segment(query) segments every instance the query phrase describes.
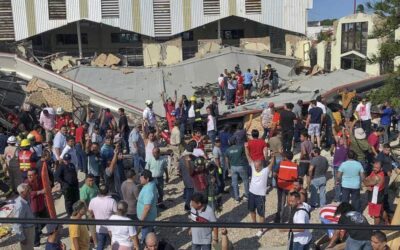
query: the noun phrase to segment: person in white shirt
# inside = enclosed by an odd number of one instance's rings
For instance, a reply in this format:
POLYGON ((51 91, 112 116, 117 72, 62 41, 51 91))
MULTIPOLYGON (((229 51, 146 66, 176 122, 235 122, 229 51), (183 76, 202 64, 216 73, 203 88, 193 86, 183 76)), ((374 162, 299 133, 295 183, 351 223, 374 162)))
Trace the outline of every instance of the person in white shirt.
MULTIPOLYGON (((124 250, 139 249, 139 242, 136 230, 134 226, 107 226, 108 231, 111 236, 111 241, 112 249, 124 250)), ((110 217, 109 220, 125 220, 130 221, 130 219, 126 216, 127 212, 128 206, 127 202, 123 201, 119 201, 117 205, 117 214, 110 217)))
MULTIPOLYGON (((109 191, 107 186, 103 185, 100 185, 99 190, 98 196, 94 198, 90 201, 88 209, 93 218, 97 220, 108 220, 112 214, 117 212, 117 204, 115 200, 110 196, 108 194, 109 191)), ((106 226, 101 225, 97 225, 96 227, 97 249, 105 249, 107 243, 109 238, 108 230, 106 226)))
MULTIPOLYGON (((295 191, 289 194, 289 205, 291 209, 292 213, 291 214, 291 218, 289 219, 289 223, 296 224, 309 224, 310 218, 310 213, 311 207, 306 203, 301 201, 301 196, 299 192, 295 191)), ((280 231, 289 232, 291 240, 289 240, 289 244, 292 241, 291 249, 302 249, 307 250, 310 248, 310 244, 312 239, 312 235, 309 229, 284 229, 280 231)))
POLYGON ((64 148, 62 151, 61 156, 60 154, 61 159, 63 158, 66 153, 67 155, 67 153, 71 155, 71 163, 73 163, 76 169, 82 170, 82 166, 80 165, 80 161, 78 160, 77 153, 75 146, 75 138, 71 136, 72 137, 68 137, 66 146, 64 148))
POLYGON ((371 132, 371 102, 369 102, 367 98, 363 98, 362 100, 357 106, 355 111, 357 116, 360 121, 361 119, 361 125, 365 132, 368 138, 371 132))
POLYGON ((146 100, 145 105, 146 103, 146 107, 143 111, 143 124, 144 136, 146 139, 150 131, 150 127, 157 129, 156 119, 155 114, 153 110, 153 101, 151 100, 146 100))
POLYGON ((56 158, 56 160, 61 160, 62 158, 60 156, 63 150, 66 145, 66 142, 67 128, 64 124, 60 129, 60 130, 55 136, 53 142, 53 152, 56 158))
POLYGON ((147 163, 152 156, 153 158, 153 149, 158 146, 157 139, 156 140, 156 135, 154 133, 150 132, 148 135, 148 139, 146 143, 145 150, 145 160, 147 163))
MULTIPOLYGON (((249 187, 248 209, 250 213, 251 217, 253 223, 257 223, 256 210, 259 218, 259 223, 265 223, 265 205, 269 173, 272 167, 272 164, 265 168, 263 168, 263 162, 260 160, 253 161, 250 156, 247 143, 246 142, 245 147, 246 156, 252 171, 251 179, 249 187)), ((266 230, 260 229, 255 236, 261 237, 266 230)))
POLYGON ((216 118, 212 111, 212 109, 211 105, 206 108, 207 114, 207 134, 212 143, 212 147, 214 147, 215 143, 215 140, 217 136, 217 127, 216 118))

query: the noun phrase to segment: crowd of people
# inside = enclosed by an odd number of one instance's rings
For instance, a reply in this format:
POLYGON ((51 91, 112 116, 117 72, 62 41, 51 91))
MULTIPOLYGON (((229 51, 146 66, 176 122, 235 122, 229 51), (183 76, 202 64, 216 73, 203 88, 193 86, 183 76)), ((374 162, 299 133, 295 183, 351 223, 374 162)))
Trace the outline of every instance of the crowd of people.
MULTIPOLYGON (((173 243, 157 238, 154 226, 136 227, 134 221, 155 221, 162 210, 169 209, 164 202, 165 186, 171 178, 180 178, 184 187, 181 191, 184 201, 181 209, 188 213, 191 222, 218 222, 218 215, 224 208, 222 196, 230 196, 239 205, 245 202, 252 222, 261 224, 255 237, 262 237, 266 232, 262 227, 272 190, 276 189, 276 208, 268 207, 276 211, 274 221, 278 223, 310 224, 311 214, 319 211, 321 223, 366 225, 369 221, 363 214, 366 202, 368 215, 377 224, 389 224, 393 215, 393 205, 389 196, 390 178, 398 174, 397 161, 391 154, 390 140, 394 130, 391 126, 396 113, 389 103, 383 104, 378 114, 380 122, 376 128, 372 124, 371 103, 365 98, 358 99, 356 93, 344 90, 341 94, 340 105, 327 105, 320 96, 305 106, 301 99, 294 104, 287 102, 281 110, 272 103, 266 104, 262 113, 260 126, 264 130, 250 129, 242 123, 218 126, 219 106, 218 96, 214 96, 204 110, 205 100, 183 95, 178 103, 176 91, 173 98, 168 98, 162 93, 169 133, 163 134, 153 109, 153 100, 146 101, 142 121, 130 127, 124 109, 120 108, 117 116, 107 108, 96 111, 88 107, 72 114, 43 105, 35 112, 26 108, 10 118, 15 126, 10 131, 0 128, 0 152, 5 167, 0 174, 0 188, 6 196, 12 197, 15 192, 19 195, 15 200, 15 217, 20 218, 49 218, 43 175, 47 177, 54 190, 59 184, 67 215, 70 219, 131 220, 133 226, 103 226, 69 225, 70 249, 104 249, 109 245, 114 249, 173 249, 173 243), (334 180, 334 200, 328 200, 326 186, 330 174, 331 168, 334 180), (162 141, 167 142, 173 156, 171 160, 163 154, 162 141), (365 203, 361 191, 365 188, 368 195, 365 203), (324 156, 328 151, 333 157, 332 161, 324 156), (84 184, 80 184, 78 176, 84 176, 84 184)), ((311 244, 332 247, 340 243, 346 244, 346 249, 386 249, 386 235, 379 231, 329 230, 326 239, 319 241, 312 238, 311 230, 288 230, 290 246, 294 249, 309 249, 311 244)), ((234 72, 221 75, 221 100, 226 99, 228 105, 244 100, 255 83, 250 69, 243 76, 238 65, 234 72), (235 91, 228 87, 237 80, 235 91), (243 82, 245 92, 238 94, 243 82)), ((214 244, 223 249, 231 248, 226 229, 208 228, 191 228, 192 249, 210 249, 214 244)), ((41 244, 40 238, 44 225, 14 224, 14 230, 22 249, 30 249, 41 244)), ((64 249, 59 239, 60 227, 48 224, 46 249, 64 249)), ((261 78, 269 83, 273 92, 275 84, 272 70, 264 70, 261 78)))

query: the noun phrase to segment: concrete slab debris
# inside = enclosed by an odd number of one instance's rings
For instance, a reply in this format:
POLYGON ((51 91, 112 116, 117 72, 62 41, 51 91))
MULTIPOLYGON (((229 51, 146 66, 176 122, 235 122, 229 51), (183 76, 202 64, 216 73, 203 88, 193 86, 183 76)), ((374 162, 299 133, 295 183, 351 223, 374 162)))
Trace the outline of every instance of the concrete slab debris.
POLYGON ((97 57, 96 58, 94 61, 92 61, 91 65, 93 66, 104 67, 105 64, 107 59, 107 55, 103 53, 101 54, 97 57))
POLYGON ((124 74, 129 74, 134 73, 134 70, 132 69, 125 68, 121 69, 121 72, 124 74))
POLYGON ((32 93, 27 99, 26 102, 34 105, 39 106, 43 103, 45 103, 47 102, 42 93, 43 92, 36 92, 32 93))
POLYGON ((72 63, 71 63, 70 59, 72 59, 72 57, 64 56, 63 57, 57 58, 51 61, 51 64, 50 62, 53 71, 57 72, 61 72, 68 68, 70 68, 72 67, 72 63))
POLYGON ((49 89, 50 88, 48 84, 45 82, 37 78, 33 78, 28 84, 26 88, 26 91, 29 93, 41 90, 49 89))
POLYGON ((120 63, 121 59, 114 55, 110 53, 110 55, 109 53, 105 62, 105 65, 109 67, 109 66, 118 65, 120 63))

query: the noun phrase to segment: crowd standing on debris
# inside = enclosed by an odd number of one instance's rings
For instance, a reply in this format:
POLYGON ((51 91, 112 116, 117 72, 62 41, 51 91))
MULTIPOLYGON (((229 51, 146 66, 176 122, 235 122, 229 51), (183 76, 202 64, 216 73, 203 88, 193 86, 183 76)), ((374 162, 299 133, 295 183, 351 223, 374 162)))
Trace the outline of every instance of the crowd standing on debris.
MULTIPOLYGON (((82 116, 43 105, 37 109, 24 108, 20 113, 9 113, 14 127, 8 131, 0 127, 0 152, 4 168, 0 172, 0 188, 5 196, 12 197, 15 192, 19 195, 15 200, 15 217, 20 218, 49 218, 50 210, 47 206, 45 184, 53 188, 52 200, 63 194, 67 216, 72 219, 131 220, 133 226, 102 226, 68 225, 71 249, 104 249, 110 244, 113 249, 174 249, 172 242, 157 238, 154 232, 165 228, 137 227, 134 221, 156 221, 160 210, 169 209, 164 202, 164 190, 170 179, 177 177, 183 181, 184 189, 180 191, 185 199, 182 209, 188 213, 191 222, 218 222, 218 215, 223 209, 223 196, 231 196, 238 205, 245 203, 253 223, 261 223, 255 237, 261 237, 267 232, 262 228, 271 191, 276 188, 277 197, 276 210, 274 221, 278 223, 309 224, 311 214, 319 211, 322 224, 369 224, 363 212, 366 202, 368 214, 376 224, 389 224, 393 216, 393 200, 389 198, 390 178, 399 174, 397 159, 392 155, 390 143, 396 128, 391 126, 399 117, 387 101, 376 114, 381 117, 380 123, 375 126, 372 122, 371 102, 365 97, 359 99, 355 91, 342 90, 340 104, 328 104, 319 96, 307 105, 301 100, 278 107, 271 102, 263 106, 259 127, 263 130, 251 129, 242 123, 219 125, 221 100, 230 108, 244 103, 250 98, 252 90, 273 92, 279 87, 278 73, 269 65, 259 74, 248 69, 243 75, 238 64, 232 72, 225 70, 218 79, 220 91, 204 109, 205 100, 192 95, 189 99, 184 95, 178 100, 176 90, 173 98, 166 98, 165 93, 161 94, 166 114, 168 132, 164 131, 153 110, 153 101, 147 99, 142 121, 130 127, 124 109, 120 108, 117 116, 107 108, 98 110, 85 108, 82 116), (328 200, 326 186, 330 168, 334 179, 334 200, 328 200), (363 189, 367 190, 368 200, 364 202, 360 195, 363 189), (331 163, 321 152, 330 152, 334 159, 331 163), (85 175, 83 186, 79 184, 79 175, 85 175), (161 149, 167 144, 170 158, 161 149), (41 181, 47 176, 49 183, 41 181), (238 188, 243 184, 243 194, 238 188), (297 152, 301 156, 294 161, 297 152)), ((328 230, 325 239, 314 240, 310 230, 290 229, 288 244, 294 249, 309 249, 311 245, 332 247, 343 242, 347 249, 386 249, 386 235, 380 231, 328 230)), ((191 228, 192 249, 211 249, 212 244, 226 250, 231 248, 226 229, 208 228, 191 228)), ((14 229, 22 249, 32 249, 40 244, 40 236, 44 225, 15 224, 14 229)), ((64 249, 57 237, 60 227, 51 224, 47 226, 48 237, 45 249, 64 249)))

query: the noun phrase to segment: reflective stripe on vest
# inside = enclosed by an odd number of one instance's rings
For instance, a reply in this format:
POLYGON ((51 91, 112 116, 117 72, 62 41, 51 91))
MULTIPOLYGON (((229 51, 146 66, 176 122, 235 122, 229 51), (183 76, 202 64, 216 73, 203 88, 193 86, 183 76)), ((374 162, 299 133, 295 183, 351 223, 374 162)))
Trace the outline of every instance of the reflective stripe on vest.
POLYGON ((34 167, 32 162, 30 161, 32 154, 32 152, 28 150, 23 150, 18 153, 18 158, 20 166, 20 170, 24 172, 25 172, 34 167))

